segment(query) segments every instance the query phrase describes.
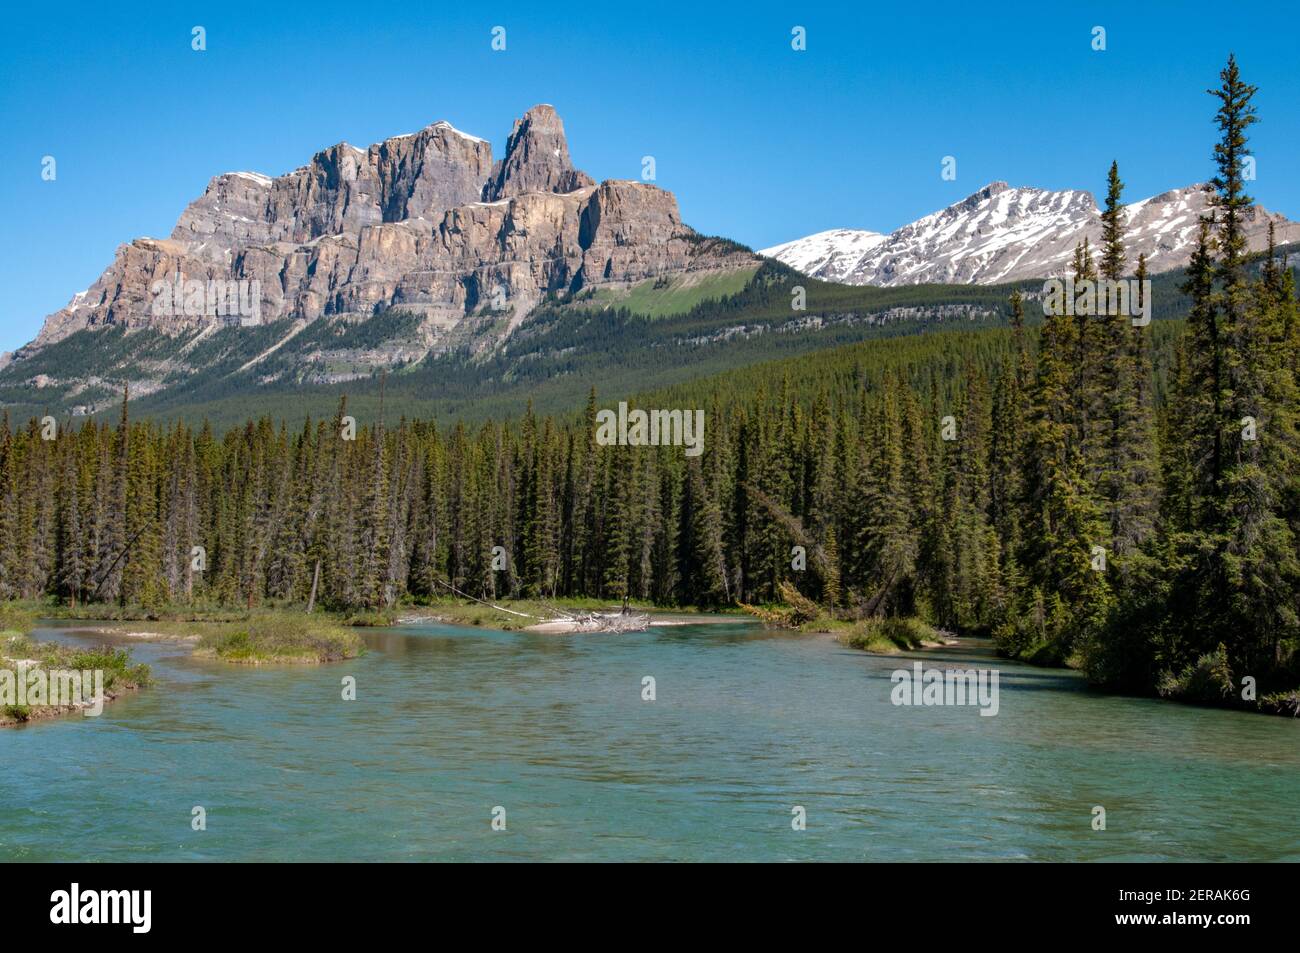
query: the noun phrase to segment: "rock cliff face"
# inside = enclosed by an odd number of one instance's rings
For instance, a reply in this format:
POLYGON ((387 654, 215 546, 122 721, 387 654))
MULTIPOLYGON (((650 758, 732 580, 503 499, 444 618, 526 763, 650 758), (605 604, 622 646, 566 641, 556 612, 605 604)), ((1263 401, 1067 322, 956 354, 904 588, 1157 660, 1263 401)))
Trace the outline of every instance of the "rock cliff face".
POLYGON ((550 105, 537 105, 516 122, 503 159, 493 163, 490 143, 441 123, 361 149, 343 142, 316 154, 306 166, 275 178, 251 172, 226 173, 211 180, 205 192, 182 213, 169 239, 140 238, 120 247, 101 278, 46 321, 33 346, 37 349, 85 328, 112 325, 178 331, 239 320, 209 307, 159 309, 155 283, 195 282, 238 283, 257 289, 257 324, 284 318, 312 320, 323 315, 368 315, 397 307, 423 316, 434 339, 476 313, 508 318, 503 328, 515 328, 548 292, 564 292, 600 285, 623 286, 667 273, 751 266, 757 260, 742 251, 702 251, 693 231, 682 223, 674 195, 649 184, 611 179, 599 185, 571 164, 562 121, 550 105))

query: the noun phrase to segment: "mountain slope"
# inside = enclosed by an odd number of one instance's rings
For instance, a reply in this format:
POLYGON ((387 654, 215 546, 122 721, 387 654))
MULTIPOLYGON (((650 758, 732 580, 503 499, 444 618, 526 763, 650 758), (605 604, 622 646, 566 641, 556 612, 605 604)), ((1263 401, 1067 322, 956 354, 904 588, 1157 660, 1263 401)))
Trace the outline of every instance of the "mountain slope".
MULTIPOLYGON (((871 288, 819 282, 769 259, 736 291, 733 277, 690 284, 693 275, 649 280, 620 295, 604 287, 546 299, 517 329, 492 350, 429 351, 419 315, 394 309, 362 320, 327 315, 310 322, 285 319, 254 327, 227 326, 166 332, 156 329, 107 326, 81 330, 0 371, 0 405, 16 418, 49 414, 74 417, 117 412, 124 386, 129 387, 135 414, 196 419, 206 416, 221 426, 274 407, 273 414, 292 420, 331 412, 344 392, 351 406, 377 411, 380 368, 389 370, 383 388, 389 413, 427 416, 444 413, 467 419, 513 414, 528 399, 540 408, 570 406, 595 385, 603 392, 630 392, 764 360, 883 335, 919 332, 942 326, 982 326, 1001 322, 1009 287, 981 286, 871 288), (806 310, 791 309, 791 287, 806 287, 806 310)), ((702 246, 725 244, 725 240, 698 238, 702 246)))
MULTIPOLYGON (((820 282, 769 258, 738 292, 720 279, 691 284, 692 275, 646 281, 620 296, 603 288, 545 300, 516 331, 490 352, 426 353, 419 316, 394 310, 359 321, 329 315, 310 322, 281 321, 249 328, 235 326, 170 334, 148 328, 130 330, 112 326, 80 331, 0 373, 0 406, 16 421, 51 413, 61 418, 95 414, 115 419, 125 385, 130 388, 134 416, 210 421, 220 429, 266 413, 291 423, 332 413, 345 393, 352 412, 371 420, 380 413, 473 421, 514 416, 528 400, 541 412, 580 406, 591 386, 607 397, 682 384, 706 375, 860 341, 953 328, 973 329, 1004 323, 1010 290, 1022 290, 1030 324, 1041 316, 1042 281, 995 285, 897 285, 889 288, 820 282), (806 287, 807 310, 793 311, 789 294, 794 285, 806 287)), ((1183 271, 1153 274, 1154 317, 1158 325, 1187 313, 1183 271)), ((1300 244, 1279 249, 1294 273, 1300 266, 1300 244)), ((1258 255, 1249 267, 1256 273, 1262 264, 1258 255)))
MULTIPOLYGON (((1086 237, 1096 245, 1101 233, 1100 211, 1091 193, 1075 190, 1054 191, 1032 188, 1014 188, 997 181, 957 203, 881 237, 877 233, 842 230, 820 233, 760 251, 812 276, 857 285, 889 285, 925 283, 994 283, 1048 277, 1066 272, 1075 246, 1086 237)), ((1130 262, 1145 252, 1152 273, 1186 266, 1194 245, 1198 219, 1208 211, 1212 187, 1200 184, 1168 192, 1128 205, 1125 241, 1130 262)), ((1247 216, 1245 231, 1252 251, 1265 248, 1269 221, 1276 225, 1278 244, 1300 240, 1300 224, 1255 205, 1247 216)))
POLYGON ((865 230, 845 229, 832 229, 763 250, 759 253, 779 260, 800 272, 829 281, 844 282, 853 273, 872 250, 889 238, 884 234, 865 230))

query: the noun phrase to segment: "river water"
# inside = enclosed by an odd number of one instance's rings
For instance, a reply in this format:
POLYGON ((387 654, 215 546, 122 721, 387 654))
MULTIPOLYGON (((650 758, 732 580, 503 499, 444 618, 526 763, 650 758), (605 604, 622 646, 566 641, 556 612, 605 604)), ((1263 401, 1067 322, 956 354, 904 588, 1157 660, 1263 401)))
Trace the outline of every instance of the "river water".
MULTIPOLYGON (((826 638, 774 633, 740 621, 657 628, 639 634, 544 636, 433 624, 365 631, 369 653, 355 661, 318 667, 239 667, 191 658, 185 645, 132 643, 133 656, 152 665, 158 685, 111 703, 97 720, 71 716, 0 731, 0 860, 763 860, 909 861, 914 860, 1300 860, 1300 721, 1089 693, 1077 675, 997 660, 978 644, 886 659, 847 649, 826 638), (998 715, 985 718, 976 707, 893 706, 890 673, 920 657, 926 666, 995 667, 1000 673, 998 715), (356 701, 342 701, 342 677, 356 678, 356 701), (192 830, 193 808, 206 810, 206 831, 192 830), (1106 830, 1093 830, 1095 806, 1105 808, 1106 830), (644 677, 654 678, 655 700, 643 700, 644 677), (491 827, 495 808, 504 809, 505 830, 491 827), (794 830, 798 807, 807 828, 794 830)), ((125 641, 49 625, 32 636, 78 643, 125 641)))

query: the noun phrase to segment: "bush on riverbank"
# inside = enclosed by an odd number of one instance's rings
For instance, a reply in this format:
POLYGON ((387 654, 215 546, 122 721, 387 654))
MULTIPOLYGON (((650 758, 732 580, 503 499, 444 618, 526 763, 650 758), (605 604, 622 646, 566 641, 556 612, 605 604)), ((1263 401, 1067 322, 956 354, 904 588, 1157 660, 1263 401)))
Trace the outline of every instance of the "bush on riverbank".
POLYGON ((1300 717, 1300 689, 1273 693, 1263 697, 1260 701, 1260 709, 1269 713, 1294 717, 1300 717))
POLYGON ((891 654, 906 650, 914 650, 943 640, 943 633, 915 617, 870 618, 859 622, 841 638, 848 647, 876 653, 891 654))
POLYGON ((741 603, 741 608, 746 612, 760 619, 767 624, 792 629, 802 629, 827 620, 829 615, 816 603, 800 593, 798 589, 787 581, 781 581, 778 586, 781 602, 773 605, 759 606, 741 603))
POLYGON ((1157 691, 1162 696, 1196 704, 1221 705, 1234 703, 1236 692, 1227 657, 1226 647, 1221 643, 1214 652, 1204 654, 1180 673, 1164 672, 1157 686, 1157 691))
POLYGON ((395 611, 374 610, 376 611, 358 612, 350 613, 341 617, 338 622, 343 626, 356 627, 387 627, 397 624, 402 614, 395 611))
POLYGON ((237 664, 292 663, 322 663, 354 658, 365 652, 360 636, 349 628, 324 617, 296 613, 277 612, 255 614, 246 620, 210 632, 207 625, 198 626, 202 636, 195 654, 237 664))
POLYGON ((9 602, 1 602, 0 607, 0 636, 24 635, 32 629, 38 615, 25 605, 9 602))
POLYGON ((1010 613, 1007 619, 994 629, 993 635, 998 654, 1034 665, 1048 667, 1061 667, 1069 664, 1067 657, 1071 624, 1068 611, 1059 595, 1055 594, 1049 599, 1044 598, 1040 590, 1035 589, 1024 612, 1010 613))
POLYGON ((1300 716, 1300 689, 1272 692, 1256 700, 1244 695, 1246 685, 1243 677, 1235 676, 1231 669, 1226 646, 1220 643, 1214 651, 1203 655, 1179 673, 1168 671, 1162 674, 1157 687, 1159 696, 1192 704, 1253 709, 1273 714, 1300 716))
POLYGON ((945 634, 916 616, 857 619, 847 619, 823 608, 803 595, 789 583, 782 582, 779 588, 784 602, 769 606, 741 605, 742 609, 767 624, 803 632, 834 634, 848 647, 871 652, 889 654, 941 643, 945 640, 945 634))

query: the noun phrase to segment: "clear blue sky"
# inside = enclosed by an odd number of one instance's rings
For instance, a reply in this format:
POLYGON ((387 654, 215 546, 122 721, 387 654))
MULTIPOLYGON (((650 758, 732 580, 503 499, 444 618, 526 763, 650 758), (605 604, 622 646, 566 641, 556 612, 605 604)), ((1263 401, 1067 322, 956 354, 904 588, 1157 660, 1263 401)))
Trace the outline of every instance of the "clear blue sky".
POLYGON ((101 3, 12 4, 0 32, 0 200, 3 253, 0 257, 0 351, 32 339, 42 319, 99 276, 118 244, 141 235, 164 236, 213 175, 230 169, 282 174, 340 139, 363 145, 442 119, 491 141, 498 158, 514 117, 536 102, 552 102, 565 120, 574 162, 597 178, 639 176, 642 155, 656 156, 659 185, 676 191, 687 223, 761 247, 831 227, 894 228, 1002 178, 1017 185, 1100 190, 1110 158, 1118 158, 1132 200, 1209 177, 1213 105, 1205 92, 1231 49, 1261 93, 1253 145, 1260 173, 1252 193, 1269 208, 1300 219, 1300 73, 1295 64, 1295 4, 1171 2, 978 4, 947 2, 738 5, 728 12, 707 3, 457 4, 313 3, 140 4, 120 11, 101 3), (796 23, 807 28, 808 50, 792 52, 789 33, 796 23), (194 24, 207 28, 207 52, 189 48, 194 24), (490 50, 490 30, 507 27, 507 51, 490 50), (1092 26, 1107 28, 1107 51, 1090 49, 1092 26), (958 159, 955 183, 938 175, 945 154, 958 159), (44 155, 57 158, 57 181, 41 181, 44 155))

